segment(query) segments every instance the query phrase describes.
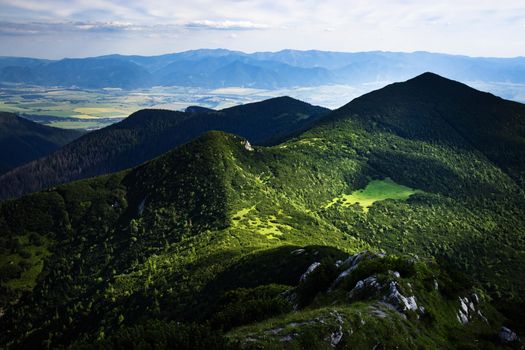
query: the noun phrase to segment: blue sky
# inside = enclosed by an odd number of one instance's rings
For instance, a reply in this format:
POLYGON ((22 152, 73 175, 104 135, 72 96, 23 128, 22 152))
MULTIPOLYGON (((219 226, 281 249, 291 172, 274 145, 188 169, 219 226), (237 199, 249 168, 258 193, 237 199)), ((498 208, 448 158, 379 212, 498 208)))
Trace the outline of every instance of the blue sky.
POLYGON ((249 52, 258 51, 274 51, 287 48, 344 51, 367 51, 371 50, 408 51, 420 50, 478 56, 491 56, 502 57, 525 56, 525 0, 324 0, 280 0, 276 1, 256 0, 101 0, 0 0, 0 55, 13 55, 52 58, 93 56, 114 53, 152 55, 201 48, 225 48, 249 52))

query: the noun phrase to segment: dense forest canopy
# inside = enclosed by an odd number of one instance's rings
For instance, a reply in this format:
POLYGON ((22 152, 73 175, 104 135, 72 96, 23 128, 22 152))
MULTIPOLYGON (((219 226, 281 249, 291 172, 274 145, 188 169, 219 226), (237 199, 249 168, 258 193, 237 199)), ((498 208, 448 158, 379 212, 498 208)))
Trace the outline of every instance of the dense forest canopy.
POLYGON ((520 348, 516 333, 524 332, 525 252, 524 144, 525 106, 486 94, 430 73, 361 97, 319 119, 310 129, 271 146, 251 146, 252 139, 217 131, 207 133, 133 169, 69 183, 0 204, 2 307, 0 343, 9 348, 65 347, 80 348, 342 348, 471 349, 520 348))

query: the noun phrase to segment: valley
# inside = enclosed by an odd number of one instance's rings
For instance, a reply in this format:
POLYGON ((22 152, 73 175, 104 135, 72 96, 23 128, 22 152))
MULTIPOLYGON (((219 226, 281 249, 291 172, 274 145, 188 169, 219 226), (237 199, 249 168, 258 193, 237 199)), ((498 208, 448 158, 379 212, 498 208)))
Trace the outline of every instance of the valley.
POLYGON ((250 53, 221 49, 200 49, 157 56, 113 55, 75 59, 48 60, 17 57, 0 57, 0 111, 16 113, 33 121, 56 127, 95 130, 124 119, 137 110, 147 108, 182 110, 191 105, 219 109, 280 96, 288 96, 313 104, 335 109, 357 97, 393 82, 403 80, 430 71, 464 82, 475 88, 515 101, 525 101, 525 58, 492 58, 451 55, 428 52, 345 52, 284 50, 276 52, 258 52, 250 53))
POLYGON ((209 89, 186 87, 161 87, 139 90, 105 89, 96 90, 55 88, 49 88, 33 86, 11 86, 0 89, 0 111, 16 113, 30 120, 47 125, 61 128, 95 130, 122 120, 137 110, 145 108, 155 108, 175 110, 183 110, 189 106, 195 105, 215 109, 222 109, 245 103, 260 101, 268 98, 287 95, 319 105, 337 107, 377 85, 356 87, 344 86, 322 86, 314 88, 281 89, 273 90, 238 88, 209 89), (337 93, 335 99, 333 94, 334 90, 337 93))
MULTIPOLYGON (((183 110, 189 106, 197 105, 214 109, 219 109, 280 96, 290 96, 306 102, 334 109, 361 95, 385 85, 391 81, 379 81, 367 83, 348 85, 324 85, 312 87, 307 86, 292 88, 270 89, 236 88, 232 87, 226 88, 210 89, 194 87, 155 87, 147 89, 128 90, 116 88, 92 89, 48 87, 19 85, 0 85, 0 111, 15 113, 30 120, 53 127, 72 129, 96 130, 122 120, 137 110, 145 108, 157 108, 175 110, 183 110)), ((481 88, 508 99, 525 102, 525 85, 513 84, 471 82, 472 86, 481 88)))

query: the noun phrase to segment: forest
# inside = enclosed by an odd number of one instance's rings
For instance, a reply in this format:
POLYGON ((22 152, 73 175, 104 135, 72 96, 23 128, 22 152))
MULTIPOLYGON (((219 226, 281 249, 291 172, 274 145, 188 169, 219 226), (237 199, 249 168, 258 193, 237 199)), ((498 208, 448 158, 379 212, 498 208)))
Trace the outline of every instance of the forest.
POLYGON ((397 348, 410 349, 520 349, 522 345, 515 334, 524 334, 525 257, 524 128, 525 106, 489 95, 433 74, 426 74, 363 96, 319 119, 312 127, 273 144, 250 146, 250 138, 214 130, 134 168, 57 186, 0 203, 2 315, 0 345, 7 348, 194 349, 242 348, 337 349, 397 348), (363 198, 370 200, 364 211, 363 198))

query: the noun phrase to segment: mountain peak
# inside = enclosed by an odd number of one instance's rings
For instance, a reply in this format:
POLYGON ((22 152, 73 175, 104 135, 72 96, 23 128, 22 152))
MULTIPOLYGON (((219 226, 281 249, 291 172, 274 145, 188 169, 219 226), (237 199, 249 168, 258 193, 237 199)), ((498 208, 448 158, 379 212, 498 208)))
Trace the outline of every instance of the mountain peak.
POLYGON ((428 71, 427 71, 407 81, 436 81, 441 80, 452 81, 452 80, 445 78, 435 73, 428 71))
POLYGON ((277 111, 282 110, 290 113, 298 110, 302 110, 305 108, 309 109, 313 112, 322 114, 323 113, 328 113, 329 109, 323 107, 315 106, 303 101, 293 98, 289 96, 280 96, 261 101, 249 103, 227 108, 220 111, 244 111, 252 109, 263 111, 269 109, 268 112, 272 110, 277 111))
MULTIPOLYGON (((426 72, 415 77, 403 82, 397 82, 375 91, 370 92, 355 99, 338 110, 347 112, 351 110, 364 108, 366 104, 367 109, 373 108, 377 110, 385 108, 389 108, 394 105, 405 105, 411 108, 415 108, 414 103, 419 104, 424 104, 441 105, 438 109, 443 108, 445 104, 457 107, 461 105, 469 106, 481 103, 488 105, 503 100, 489 93, 477 90, 465 84, 441 76, 431 72, 426 72)), ((508 100, 507 103, 514 103, 508 100)))
MULTIPOLYGON (((454 80, 446 78, 435 73, 431 72, 425 72, 413 78, 401 83, 397 83, 397 85, 409 85, 413 86, 416 85, 420 87, 429 88, 433 89, 438 88, 447 90, 448 89, 455 89, 460 88, 467 89, 473 91, 480 92, 464 84, 454 80)), ((456 91, 453 92, 456 93, 456 91)))
POLYGON ((445 78, 433 73, 428 72, 404 82, 395 83, 357 98, 334 112, 320 124, 337 121, 355 123, 370 129, 393 133, 399 136, 413 140, 424 140, 430 142, 480 151, 495 164, 499 166, 520 184, 525 184, 525 157, 523 137, 525 130, 524 115, 525 117, 525 105, 500 98, 491 94, 477 90, 459 82, 445 78), (500 153, 502 149, 506 150, 505 154, 500 153))

